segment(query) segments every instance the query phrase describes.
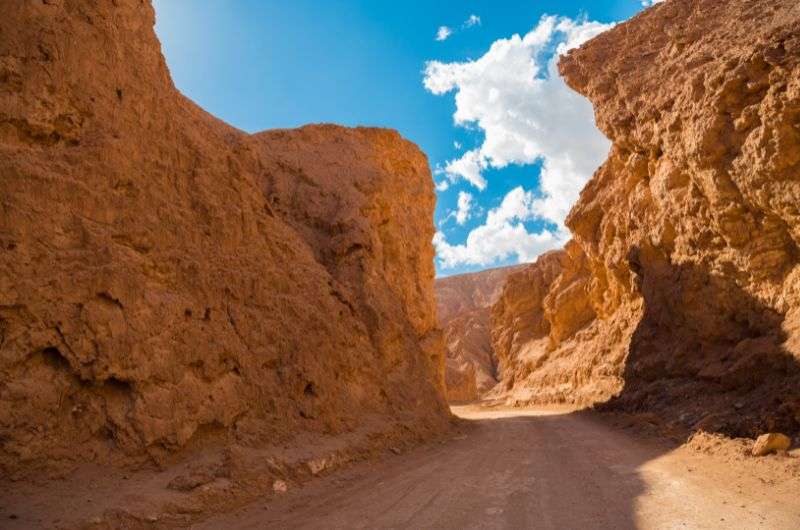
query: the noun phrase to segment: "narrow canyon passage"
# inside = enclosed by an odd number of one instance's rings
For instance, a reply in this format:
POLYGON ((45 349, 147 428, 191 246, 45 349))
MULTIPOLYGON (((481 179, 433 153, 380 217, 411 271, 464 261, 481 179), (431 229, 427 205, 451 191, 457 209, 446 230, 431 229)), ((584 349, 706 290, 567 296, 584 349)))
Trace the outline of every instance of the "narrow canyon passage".
POLYGON ((734 525, 741 528, 791 529, 800 526, 800 507, 796 500, 796 481, 769 484, 756 475, 717 459, 648 442, 610 427, 591 415, 555 409, 490 410, 467 406, 452 409, 462 418, 469 420, 465 433, 441 444, 432 444, 376 464, 362 464, 332 474, 270 502, 256 502, 239 511, 207 520, 196 528, 212 529, 313 528, 526 528, 549 529, 578 528, 718 528, 734 525))
POLYGON ((164 33, 168 0, 45 0, 4 2, 0 38, 0 530, 469 528, 616 529, 800 529, 800 4, 797 0, 575 0, 547 15, 537 1, 490 2, 457 27, 465 2, 206 2, 187 3, 164 33), (195 72, 195 90, 184 84, 182 64, 195 72), (182 61, 166 60, 169 48, 184 50, 182 61), (539 404, 575 403, 588 411, 539 404), (431 106, 431 96, 447 96, 446 104, 431 106))

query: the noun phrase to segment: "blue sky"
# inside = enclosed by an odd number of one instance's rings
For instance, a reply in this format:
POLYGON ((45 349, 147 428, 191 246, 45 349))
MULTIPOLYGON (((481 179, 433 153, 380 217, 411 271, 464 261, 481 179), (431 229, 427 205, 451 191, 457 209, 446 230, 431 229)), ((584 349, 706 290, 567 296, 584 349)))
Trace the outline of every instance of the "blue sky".
POLYGON ((440 189, 435 219, 437 226, 437 273, 446 275, 529 260, 542 251, 563 243, 563 211, 608 147, 593 127, 590 107, 549 77, 547 69, 558 46, 573 45, 642 9, 641 0, 524 1, 470 0, 393 2, 377 0, 156 0, 157 31, 176 86, 210 113, 247 132, 322 122, 395 128, 426 152, 440 189), (457 216, 459 195, 470 195, 469 205, 457 216), (510 247, 503 242, 509 238, 519 241, 510 247), (579 149, 583 146, 594 155, 587 157, 579 149), (543 15, 557 16, 546 24, 543 15))

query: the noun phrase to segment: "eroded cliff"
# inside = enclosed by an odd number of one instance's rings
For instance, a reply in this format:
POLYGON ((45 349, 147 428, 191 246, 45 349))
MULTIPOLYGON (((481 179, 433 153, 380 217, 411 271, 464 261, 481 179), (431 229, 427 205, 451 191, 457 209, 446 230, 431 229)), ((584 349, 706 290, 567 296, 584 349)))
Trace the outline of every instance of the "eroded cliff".
POLYGON ((500 383, 485 397, 515 405, 533 403, 570 403, 584 405, 593 403, 608 397, 621 387, 619 368, 625 357, 624 341, 620 340, 620 319, 603 320, 597 318, 587 292, 590 277, 582 249, 572 240, 562 250, 545 254, 521 271, 510 276, 497 303, 493 306, 491 316, 491 332, 494 351, 498 355, 500 383))
POLYGON ((466 401, 475 399, 492 389, 497 383, 497 358, 493 350, 490 333, 490 315, 491 307, 499 297, 508 276, 520 267, 505 267, 473 273, 458 275, 437 279, 435 283, 438 316, 444 335, 447 352, 445 378, 448 401, 466 401))
POLYGON ((0 18, 0 426, 0 467, 4 474, 23 475, 38 467, 57 468, 87 462, 106 463, 161 462, 190 445, 235 443, 248 448, 291 441, 298 433, 336 434, 355 429, 367 418, 403 425, 408 438, 441 429, 446 417, 443 396, 443 344, 437 328, 433 287, 432 213, 435 199, 426 157, 393 131, 319 126, 246 135, 207 114, 175 90, 153 30, 154 14, 150 2, 65 0, 9 3, 0 18))
MULTIPOLYGON (((517 368, 504 376, 508 398, 529 401, 609 402, 604 406, 631 411, 653 411, 684 426, 750 436, 767 429, 800 430, 800 64, 800 7, 793 1, 667 0, 566 54, 559 67, 568 84, 594 103, 598 126, 613 142, 609 157, 585 188, 566 221, 574 236, 569 262, 554 281, 546 257, 530 269, 525 303, 541 308, 537 318, 517 327, 530 337, 512 347, 517 368)), ((499 321, 509 322, 506 308, 521 296, 508 292, 493 311, 499 321)), ((493 331, 498 353, 513 333, 493 331)))

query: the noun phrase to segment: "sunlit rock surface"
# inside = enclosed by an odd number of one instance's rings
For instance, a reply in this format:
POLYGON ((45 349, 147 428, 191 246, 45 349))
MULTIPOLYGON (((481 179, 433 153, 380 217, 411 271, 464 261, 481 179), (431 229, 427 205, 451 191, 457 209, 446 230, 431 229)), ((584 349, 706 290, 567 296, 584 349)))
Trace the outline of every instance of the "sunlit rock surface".
POLYGON ((248 135, 207 114, 175 89, 153 30, 154 13, 149 1, 8 2, 0 19, 0 378, 0 468, 7 474, 82 462, 125 462, 164 458, 187 446, 211 440, 254 446, 290 440, 300 432, 335 434, 356 428, 366 417, 405 424, 411 437, 438 430, 447 416, 443 396, 444 348, 435 317, 432 216, 435 199, 427 160, 418 148, 392 131, 318 126, 248 135))
POLYGON ((608 401, 607 407, 631 411, 654 411, 685 426, 749 436, 768 430, 800 430, 800 248, 800 11, 795 1, 719 1, 667 0, 566 54, 559 67, 568 84, 593 102, 599 128, 614 142, 607 160, 589 182, 566 222, 575 237, 561 261, 561 276, 552 280, 553 257, 544 256, 527 270, 527 294, 508 286, 492 312, 499 323, 492 331, 503 380, 495 396, 517 402, 561 401, 591 403, 608 401), (539 307, 537 315, 510 328, 509 306, 539 307))

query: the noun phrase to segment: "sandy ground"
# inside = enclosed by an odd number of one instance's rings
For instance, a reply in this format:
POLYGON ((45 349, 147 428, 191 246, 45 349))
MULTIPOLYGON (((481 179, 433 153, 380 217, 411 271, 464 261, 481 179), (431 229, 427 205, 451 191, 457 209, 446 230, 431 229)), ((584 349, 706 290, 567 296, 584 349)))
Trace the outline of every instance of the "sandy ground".
POLYGON ((239 511, 209 519, 195 528, 211 529, 316 528, 322 529, 385 528, 535 528, 540 529, 590 528, 703 529, 729 528, 800 529, 800 479, 784 474, 772 480, 752 468, 760 463, 735 463, 685 448, 675 449, 616 429, 588 414, 572 414, 562 409, 488 410, 475 407, 454 407, 454 412, 470 422, 464 434, 442 444, 429 445, 379 462, 364 463, 329 475, 268 502, 256 502, 239 511))

